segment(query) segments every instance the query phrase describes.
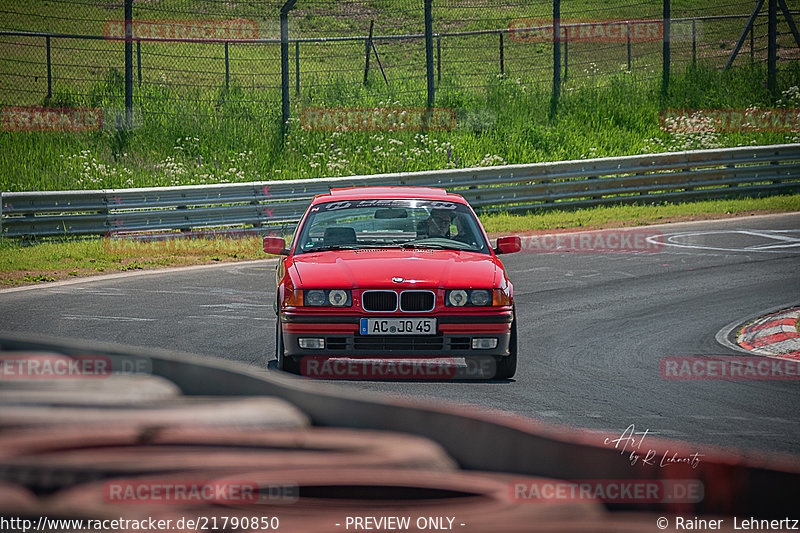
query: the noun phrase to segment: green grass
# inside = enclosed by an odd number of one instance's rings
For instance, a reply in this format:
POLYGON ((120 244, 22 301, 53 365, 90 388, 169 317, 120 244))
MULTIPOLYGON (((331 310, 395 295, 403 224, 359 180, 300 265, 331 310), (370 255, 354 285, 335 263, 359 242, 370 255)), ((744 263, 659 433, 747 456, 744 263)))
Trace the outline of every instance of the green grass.
MULTIPOLYGON (((0 241, 0 287, 53 281, 106 273, 211 263, 222 261, 236 261, 266 258, 258 238, 248 237, 241 239, 187 239, 146 243, 104 239, 66 242, 50 241, 23 244, 9 239, 0 241)), ((492 235, 521 233, 534 230, 554 230, 568 228, 590 229, 663 223, 673 221, 703 219, 759 213, 774 213, 800 210, 800 194, 756 199, 731 200, 648 206, 637 205, 602 207, 569 211, 551 211, 521 215, 497 214, 480 216, 484 227, 492 235)))
MULTIPOLYGON (((123 101, 122 44, 115 41, 52 40, 54 95, 46 100, 45 52, 41 38, 4 36, 0 50, 0 74, 7 73, 0 88, 0 100, 3 104, 100 107, 106 112, 106 129, 88 133, 37 133, 0 131, 0 191, 17 191, 143 187, 339 176, 624 155, 643 152, 800 141, 799 133, 723 133, 711 135, 672 135, 658 129, 658 112, 671 107, 771 107, 778 97, 766 93, 762 51, 751 66, 746 46, 730 73, 718 72, 745 22, 734 18, 702 23, 697 42, 698 68, 691 68, 691 46, 684 31, 673 43, 673 74, 669 95, 660 96, 660 43, 633 43, 632 71, 627 72, 625 43, 569 43, 569 68, 559 109, 550 117, 551 45, 504 40, 506 76, 499 77, 499 39, 495 36, 442 38, 442 74, 437 86, 436 106, 456 109, 459 126, 451 132, 407 133, 332 133, 302 131, 295 122, 285 139, 279 126, 279 46, 271 44, 231 44, 231 86, 224 87, 224 52, 220 43, 142 43, 142 85, 134 84, 134 105, 139 117, 135 130, 119 132, 113 123, 123 101)), ((387 87, 373 57, 368 84, 363 86, 364 43, 300 45, 300 93, 291 95, 293 117, 309 106, 356 107, 420 107, 425 105, 424 50, 420 41, 379 41, 378 46, 390 80, 387 87)), ((420 32, 422 25, 421 3, 402 0, 366 0, 361 3, 300 4, 290 15, 291 37, 363 35, 374 18, 377 33, 420 32)), ((122 19, 119 3, 9 0, 1 28, 103 34, 103 20, 122 19)), ((258 20, 262 37, 277 37, 277 2, 235 2, 163 0, 156 7, 147 2, 134 3, 134 20, 169 19, 248 18, 258 20)), ((515 18, 546 18, 549 13, 546 3, 488 4, 477 10, 475 1, 433 2, 436 31, 454 31, 506 27, 515 18)), ((658 5, 610 5, 599 0, 578 0, 562 7, 564 20, 659 17, 658 5)), ((673 17, 748 13, 752 2, 696 2, 681 0, 672 5, 673 17)), ((779 82, 781 92, 800 85, 798 61, 782 61, 779 82)), ((787 29, 781 26, 782 57, 797 57, 787 29)), ((800 107, 800 98, 783 98, 781 105, 800 107)), ((294 50, 291 46, 291 81, 294 85, 294 50)))
POLYGON ((482 216, 481 220, 488 233, 504 233, 537 230, 549 230, 569 228, 581 228, 592 229, 610 227, 645 225, 692 219, 715 218, 719 216, 735 216, 753 212, 770 213, 800 211, 800 194, 758 198, 705 201, 679 204, 645 205, 625 205, 563 211, 554 211, 534 212, 522 215, 503 213, 482 216))
POLYGON ((267 257, 261 247, 261 240, 255 237, 247 237, 239 239, 181 239, 173 241, 141 242, 119 239, 104 239, 73 241, 61 241, 55 240, 27 243, 21 243, 6 239, 0 242, 0 286, 7 286, 98 274, 226 261, 234 261, 267 257))
MULTIPOLYGON (((336 132, 306 131, 293 121, 285 138, 281 136, 275 102, 241 102, 243 89, 218 90, 213 100, 141 100, 141 126, 127 132, 110 129, 92 133, 22 132, 0 131, 0 190, 10 191, 120 188, 326 177, 575 159, 677 150, 774 143, 800 142, 800 134, 775 132, 753 133, 674 134, 659 129, 658 113, 667 108, 766 107, 775 105, 763 85, 764 68, 760 64, 724 74, 712 69, 691 69, 673 76, 671 93, 661 98, 658 82, 632 72, 612 76, 605 87, 594 87, 581 81, 567 82, 556 116, 549 117, 549 89, 524 78, 491 76, 483 93, 464 89, 445 77, 437 94, 437 106, 455 109, 459 123, 454 131, 408 132, 336 132)), ((418 82, 406 81, 391 88, 340 83, 309 89, 294 102, 294 117, 305 107, 423 107, 416 93, 410 92, 418 82)), ((800 107, 800 98, 787 91, 800 83, 800 64, 792 63, 780 73, 785 107, 800 107)), ((110 75, 105 86, 121 92, 118 75, 110 75)), ((61 94, 65 104, 82 104, 61 94)))

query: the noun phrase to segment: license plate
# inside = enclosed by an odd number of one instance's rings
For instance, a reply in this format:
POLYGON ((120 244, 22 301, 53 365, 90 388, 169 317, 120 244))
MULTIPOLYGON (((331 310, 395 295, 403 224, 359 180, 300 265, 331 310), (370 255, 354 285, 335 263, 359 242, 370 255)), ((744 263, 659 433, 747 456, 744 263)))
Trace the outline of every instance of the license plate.
POLYGON ((436 319, 432 318, 404 318, 400 319, 390 318, 360 318, 360 333, 363 335, 436 335, 436 319))

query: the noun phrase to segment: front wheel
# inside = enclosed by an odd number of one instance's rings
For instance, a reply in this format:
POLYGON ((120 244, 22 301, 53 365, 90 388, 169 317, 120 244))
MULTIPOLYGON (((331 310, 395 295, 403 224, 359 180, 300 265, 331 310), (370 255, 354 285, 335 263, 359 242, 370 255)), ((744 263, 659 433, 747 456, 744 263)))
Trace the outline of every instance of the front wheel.
POLYGON ((300 374, 300 364, 294 358, 286 356, 283 342, 282 329, 280 317, 276 317, 276 337, 275 342, 276 350, 277 368, 284 371, 295 374, 300 374))
POLYGON ((495 357, 496 369, 493 379, 496 380, 510 379, 515 375, 517 366, 517 333, 516 314, 513 310, 512 315, 511 334, 509 342, 509 355, 495 357))

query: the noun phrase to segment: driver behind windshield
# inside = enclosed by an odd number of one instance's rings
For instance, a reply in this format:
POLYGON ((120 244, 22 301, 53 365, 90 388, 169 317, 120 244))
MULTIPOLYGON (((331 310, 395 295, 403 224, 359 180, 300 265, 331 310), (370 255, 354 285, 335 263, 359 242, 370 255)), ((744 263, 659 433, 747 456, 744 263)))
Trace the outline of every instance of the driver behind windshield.
POLYGON ((430 213, 429 217, 419 222, 417 226, 417 238, 434 237, 451 238, 450 231, 451 223, 455 215, 451 210, 443 209, 432 209, 430 213))

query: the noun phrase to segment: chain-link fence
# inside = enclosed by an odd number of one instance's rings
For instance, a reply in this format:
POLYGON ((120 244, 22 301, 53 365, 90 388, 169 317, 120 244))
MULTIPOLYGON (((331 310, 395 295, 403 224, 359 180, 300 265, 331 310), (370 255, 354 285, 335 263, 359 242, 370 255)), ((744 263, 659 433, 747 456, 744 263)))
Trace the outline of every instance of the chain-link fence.
POLYGON ((124 116, 124 107, 141 117, 190 115, 208 121, 223 110, 239 117, 280 117, 282 99, 285 120, 289 102, 297 107, 361 98, 359 105, 395 104, 464 106, 466 100, 486 98, 486 89, 500 78, 549 90, 558 91, 581 84, 603 85, 622 74, 645 80, 663 76, 665 66, 676 70, 692 63, 721 68, 731 61, 735 44, 742 44, 733 65, 770 60, 768 10, 776 10, 774 59, 779 64, 800 58, 800 43, 784 0, 722 0, 673 9, 665 19, 665 0, 617 0, 579 3, 478 0, 252 0, 248 2, 168 0, 113 3, 73 0, 51 0, 47 3, 7 0, 0 9, 0 106, 90 106, 124 116), (756 6, 760 7, 749 32, 743 32, 756 6), (281 11, 286 25, 282 36, 281 11))

